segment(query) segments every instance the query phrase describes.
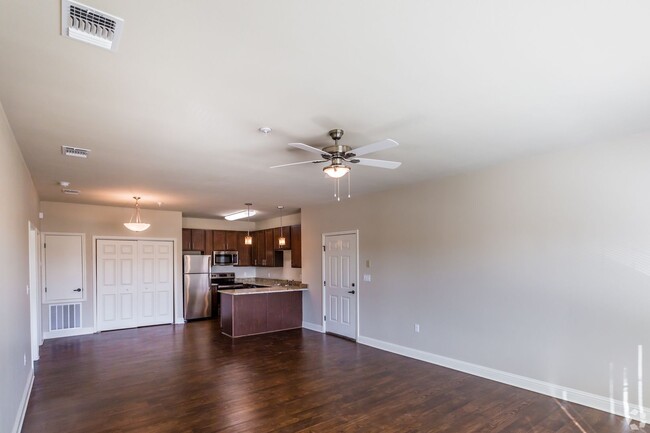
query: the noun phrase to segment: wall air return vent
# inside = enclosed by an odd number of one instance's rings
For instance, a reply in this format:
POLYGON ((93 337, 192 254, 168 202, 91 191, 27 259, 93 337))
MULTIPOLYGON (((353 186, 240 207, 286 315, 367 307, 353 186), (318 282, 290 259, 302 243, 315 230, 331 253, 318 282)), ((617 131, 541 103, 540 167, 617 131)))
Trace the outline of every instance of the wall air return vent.
POLYGON ((64 304, 50 305, 49 310, 50 331, 81 328, 81 303, 73 303, 71 304, 64 304))
POLYGON ((89 149, 79 148, 67 146, 62 146, 62 154, 66 156, 76 157, 83 158, 87 158, 89 154, 90 150, 89 149))
POLYGON ((79 195, 81 191, 77 190, 64 188, 64 189, 60 190, 65 194, 74 195, 79 195))
POLYGON ((62 35, 74 39, 104 48, 113 51, 117 49, 123 26, 124 20, 110 15, 77 2, 70 0, 62 0, 62 35))

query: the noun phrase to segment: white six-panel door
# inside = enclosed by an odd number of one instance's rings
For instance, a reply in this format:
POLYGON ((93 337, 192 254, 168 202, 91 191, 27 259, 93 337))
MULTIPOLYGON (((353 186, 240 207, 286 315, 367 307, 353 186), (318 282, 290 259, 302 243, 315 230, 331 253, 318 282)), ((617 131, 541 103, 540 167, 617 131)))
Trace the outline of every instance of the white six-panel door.
POLYGON ((357 245, 356 234, 344 234, 340 235, 325 235, 324 270, 324 279, 326 307, 326 331, 350 338, 356 339, 357 313, 357 245))
POLYGON ((139 301, 140 308, 139 321, 139 326, 172 323, 173 319, 172 311, 173 297, 173 268, 172 264, 173 252, 173 242, 159 241, 138 241, 139 247, 140 282, 139 301))
POLYGON ((173 252, 172 242, 164 241, 137 241, 97 240, 97 324, 100 331, 168 323, 172 323, 173 285, 173 266, 172 262, 173 252))

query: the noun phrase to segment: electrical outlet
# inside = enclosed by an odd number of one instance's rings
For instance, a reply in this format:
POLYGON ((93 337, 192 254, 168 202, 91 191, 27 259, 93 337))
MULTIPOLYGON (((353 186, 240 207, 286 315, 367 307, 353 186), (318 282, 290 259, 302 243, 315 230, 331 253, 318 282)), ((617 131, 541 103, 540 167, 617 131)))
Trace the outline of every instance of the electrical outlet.
POLYGON ((29 285, 26 285, 26 294, 29 295, 29 285))
POLYGON ((269 271, 267 274, 268 279, 269 278, 271 277, 271 273, 269 271))
POLYGON ((27 357, 25 353, 24 355, 24 366, 26 366, 27 362, 27 357))
POLYGON ((366 268, 370 268, 371 267, 371 263, 370 259, 367 259, 366 262, 366 268))
POLYGON ((420 331, 420 325, 416 323, 414 326, 414 329, 415 333, 419 333, 420 331))
POLYGON ((363 281, 366 282, 371 282, 371 274, 364 274, 363 277, 363 281))

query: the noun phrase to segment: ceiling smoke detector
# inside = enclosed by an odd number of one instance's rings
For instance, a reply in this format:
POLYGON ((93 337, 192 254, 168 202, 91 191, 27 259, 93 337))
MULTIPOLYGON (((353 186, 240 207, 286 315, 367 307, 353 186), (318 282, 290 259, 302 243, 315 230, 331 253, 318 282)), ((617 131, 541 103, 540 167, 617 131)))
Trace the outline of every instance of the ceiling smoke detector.
POLYGON ((89 149, 79 148, 67 146, 63 146, 61 147, 62 151, 62 154, 66 156, 85 158, 87 158, 89 154, 90 150, 89 149))
POLYGON ((124 20, 93 8, 71 0, 63 0, 61 4, 62 9, 61 16, 61 35, 113 51, 117 49, 118 43, 121 36, 124 20))

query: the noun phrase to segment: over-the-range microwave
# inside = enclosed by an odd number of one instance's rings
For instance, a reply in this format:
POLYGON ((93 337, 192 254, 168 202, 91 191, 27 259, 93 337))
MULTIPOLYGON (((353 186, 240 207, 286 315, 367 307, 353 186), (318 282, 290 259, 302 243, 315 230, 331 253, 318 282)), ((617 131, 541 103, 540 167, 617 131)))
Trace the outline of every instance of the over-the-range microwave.
POLYGON ((238 255, 238 251, 213 251, 213 265, 222 266, 231 266, 239 264, 238 255))

